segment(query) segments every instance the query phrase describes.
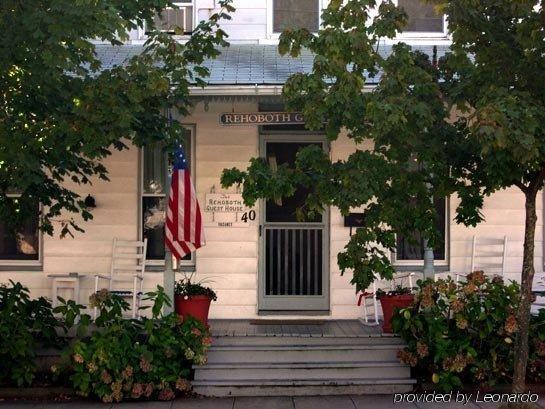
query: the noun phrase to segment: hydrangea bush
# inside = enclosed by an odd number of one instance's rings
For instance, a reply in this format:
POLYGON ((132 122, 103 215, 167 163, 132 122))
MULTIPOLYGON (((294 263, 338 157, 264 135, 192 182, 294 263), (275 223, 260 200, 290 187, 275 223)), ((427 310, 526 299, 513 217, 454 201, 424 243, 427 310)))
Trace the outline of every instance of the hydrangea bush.
MULTIPOLYGON (((447 279, 419 281, 415 301, 411 307, 401 310, 393 318, 394 332, 402 337, 408 346, 399 352, 398 356, 401 361, 415 367, 420 380, 426 382, 432 381, 442 389, 449 390, 467 383, 483 386, 491 386, 501 383, 511 383, 513 374, 514 341, 519 328, 516 317, 519 300, 520 287, 516 282, 505 283, 501 277, 488 278, 481 270, 468 275, 466 282, 456 284, 450 277, 447 279)), ((541 310, 539 314, 531 319, 530 357, 528 367, 528 382, 536 382, 545 380, 545 310, 541 310)))
POLYGON ((150 399, 169 400, 174 398, 177 393, 190 391, 189 377, 192 363, 202 364, 206 362, 206 351, 211 341, 208 330, 199 321, 192 319, 181 320, 175 313, 163 315, 161 311, 164 304, 171 302, 159 286, 158 290, 147 294, 147 299, 153 302, 151 317, 132 320, 124 319, 121 314, 130 307, 122 298, 105 292, 96 294, 92 300, 100 313, 95 322, 99 328, 90 335, 75 342, 70 351, 70 378, 74 389, 84 396, 95 396, 106 402, 118 402, 125 399, 150 399))

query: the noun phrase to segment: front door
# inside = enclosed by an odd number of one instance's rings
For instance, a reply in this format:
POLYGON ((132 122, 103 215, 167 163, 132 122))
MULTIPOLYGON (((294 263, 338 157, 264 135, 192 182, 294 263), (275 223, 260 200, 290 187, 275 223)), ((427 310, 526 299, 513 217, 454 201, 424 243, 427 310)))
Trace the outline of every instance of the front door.
MULTIPOLYGON (((276 201, 267 200, 263 202, 260 232, 259 306, 260 311, 329 311, 329 286, 328 273, 329 253, 328 249, 329 239, 327 225, 327 211, 312 219, 298 220, 296 214, 297 209, 303 204, 308 193, 305 188, 299 187, 292 197, 276 201)), ((306 146, 313 144, 326 148, 326 144, 322 137, 300 135, 292 137, 264 136, 261 145, 261 152, 272 169, 286 163, 290 167, 294 165, 297 151, 306 146)))

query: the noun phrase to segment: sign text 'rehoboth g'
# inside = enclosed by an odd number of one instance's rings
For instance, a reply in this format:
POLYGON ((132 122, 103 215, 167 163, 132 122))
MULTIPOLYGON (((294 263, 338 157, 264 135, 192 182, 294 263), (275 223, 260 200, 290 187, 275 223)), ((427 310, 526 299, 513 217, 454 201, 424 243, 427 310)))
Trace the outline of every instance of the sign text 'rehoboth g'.
POLYGON ((296 112, 259 112, 257 113, 222 113, 220 116, 220 124, 225 125, 258 125, 305 124, 303 114, 296 112))

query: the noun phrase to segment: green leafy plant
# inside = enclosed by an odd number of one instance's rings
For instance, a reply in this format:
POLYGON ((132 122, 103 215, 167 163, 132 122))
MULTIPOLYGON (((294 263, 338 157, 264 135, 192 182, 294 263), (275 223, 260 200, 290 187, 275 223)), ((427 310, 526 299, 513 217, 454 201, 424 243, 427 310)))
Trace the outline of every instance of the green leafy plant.
POLYGON ((209 287, 204 285, 204 281, 192 282, 193 274, 184 277, 176 282, 174 291, 175 295, 179 295, 184 297, 188 297, 202 295, 208 296, 211 300, 216 301, 217 297, 216 293, 209 287))
MULTIPOLYGON (((406 348, 398 353, 399 360, 416 368, 417 376, 423 381, 431 381, 444 390, 451 390, 465 383, 483 386, 491 386, 501 383, 511 383, 513 378, 514 362, 514 340, 519 330, 516 314, 519 303, 520 285, 514 282, 505 284, 500 277, 489 278, 481 271, 477 271, 467 276, 467 281, 458 285, 450 278, 436 281, 428 280, 418 282, 419 289, 416 295, 414 304, 410 307, 399 311, 392 321, 394 332, 402 337, 407 344, 406 348)), ((544 379, 542 370, 545 358, 545 313, 542 309, 540 315, 531 319, 532 335, 528 380, 544 379)))
POLYGON ((529 345, 529 354, 527 376, 530 381, 539 382, 545 382, 545 308, 539 310, 537 315, 532 316, 530 321, 531 333, 529 345))
POLYGON ((392 289, 389 290, 379 289, 376 291, 376 295, 377 299, 388 296, 405 295, 411 294, 412 293, 412 289, 405 287, 401 285, 397 285, 392 289))
POLYGON ((36 367, 35 360, 37 347, 51 347, 60 348, 65 345, 65 339, 57 334, 62 331, 66 332, 66 326, 53 315, 53 309, 51 303, 43 297, 31 300, 29 290, 20 283, 16 283, 10 280, 9 285, 0 285, 0 384, 16 384, 17 386, 30 385, 36 376, 36 367))
POLYGON ((19 227, 36 211, 36 201, 44 205, 40 217, 40 228, 51 235, 59 223, 61 236, 82 230, 78 215, 85 221, 92 218, 92 213, 73 186, 92 183, 93 178, 108 180, 108 171, 103 160, 115 150, 127 149, 133 144, 140 147, 147 144, 160 143, 172 148, 185 131, 174 115, 172 122, 164 112, 171 109, 182 117, 188 114, 192 105, 189 95, 191 86, 205 86, 209 70, 203 62, 220 54, 220 48, 228 45, 225 32, 219 27, 220 21, 231 19, 228 13, 235 11, 230 0, 218 0, 216 11, 197 23, 187 41, 182 42, 156 28, 154 16, 169 7, 178 7, 169 0, 102 0, 98 2, 75 2, 71 0, 49 0, 45 2, 23 3, 16 0, 3 0, 0 4, 0 26, 6 27, 3 40, 11 46, 0 48, 0 93, 3 97, 0 117, 0 218, 12 229, 19 227), (129 31, 146 26, 147 40, 141 53, 113 67, 102 66, 93 39, 99 39, 114 46, 120 46, 129 39, 129 31), (10 195, 13 191, 22 195, 16 200, 11 200, 10 195))
POLYGON ((123 319, 121 314, 129 308, 119 296, 103 292, 94 298, 94 302, 100 313, 95 323, 99 328, 90 335, 75 342, 69 352, 70 363, 68 369, 71 373, 70 379, 75 390, 85 396, 96 396, 105 402, 120 401, 126 399, 151 399, 168 400, 174 398, 178 392, 189 392, 190 386, 188 379, 192 363, 202 364, 206 362, 206 350, 210 342, 209 333, 200 322, 192 319, 181 320, 175 313, 164 315, 161 312, 163 305, 170 305, 170 301, 162 288, 158 286, 156 291, 147 293, 147 300, 152 302, 151 317, 138 320, 123 319))
POLYGON ((364 291, 376 278, 391 279, 394 271, 389 255, 395 250, 396 233, 408 237, 418 231, 431 249, 442 243, 436 227, 440 216, 433 205, 433 201, 457 195, 460 200, 452 208, 452 218, 458 223, 473 227, 484 220, 483 205, 486 197, 507 188, 518 189, 524 198, 525 221, 520 303, 516 319, 521 329, 514 341, 516 360, 513 384, 514 392, 525 392, 531 292, 535 272, 534 259, 537 214, 536 202, 545 180, 545 66, 543 38, 535 33, 542 33, 545 9, 539 0, 516 1, 496 0, 432 0, 446 16, 452 41, 446 56, 429 58, 401 42, 394 43, 391 53, 384 53, 384 37, 393 38, 407 24, 408 15, 392 1, 362 0, 332 0, 323 11, 318 35, 305 29, 286 29, 279 38, 279 52, 298 57, 303 49, 314 53, 312 73, 295 73, 284 83, 283 94, 287 108, 304 114, 306 127, 312 130, 323 130, 331 142, 345 135, 354 145, 353 153, 339 160, 314 146, 302 147, 292 168, 271 169, 262 159, 253 158, 246 170, 232 169, 224 171, 221 182, 224 188, 237 184, 242 186, 245 203, 252 206, 258 198, 276 199, 293 195, 297 186, 303 185, 310 191, 302 208, 312 214, 334 205, 345 215, 356 208, 363 213, 365 225, 357 230, 337 258, 341 273, 349 273, 357 291, 364 291))

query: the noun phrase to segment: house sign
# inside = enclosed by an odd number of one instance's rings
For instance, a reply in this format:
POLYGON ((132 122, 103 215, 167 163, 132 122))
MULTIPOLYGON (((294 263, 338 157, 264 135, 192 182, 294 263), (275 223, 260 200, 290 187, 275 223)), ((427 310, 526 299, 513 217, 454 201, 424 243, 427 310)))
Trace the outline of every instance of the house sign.
POLYGON ((302 113, 296 112, 257 112, 255 113, 221 113, 219 120, 221 125, 265 125, 298 124, 305 124, 302 113))
POLYGON ((246 206, 243 201, 242 194, 238 193, 207 193, 205 196, 204 211, 212 214, 212 221, 204 223, 206 226, 215 227, 249 227, 250 223, 256 220, 256 211, 246 206))

